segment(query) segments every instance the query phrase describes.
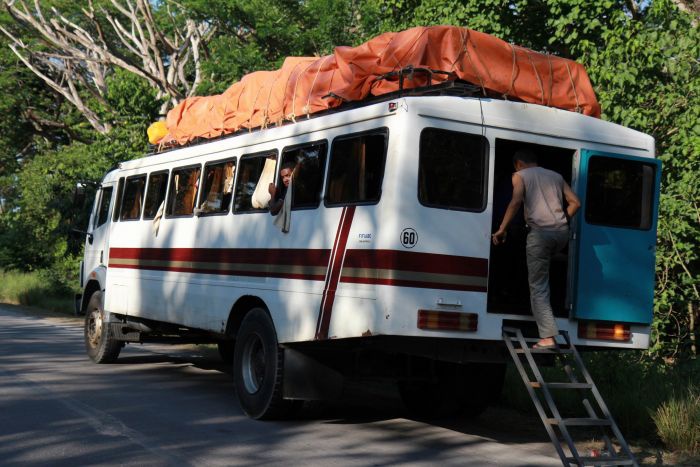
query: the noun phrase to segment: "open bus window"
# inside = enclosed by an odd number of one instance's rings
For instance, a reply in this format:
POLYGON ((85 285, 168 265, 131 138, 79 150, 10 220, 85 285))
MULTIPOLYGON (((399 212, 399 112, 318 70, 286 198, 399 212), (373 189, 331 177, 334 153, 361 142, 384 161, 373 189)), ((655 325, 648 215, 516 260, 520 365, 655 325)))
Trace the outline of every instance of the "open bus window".
MULTIPOLYGON (((289 163, 295 163, 292 187, 293 191, 292 204, 292 209, 315 208, 319 206, 324 177, 327 151, 328 145, 326 141, 308 144, 303 146, 287 149, 283 152, 282 161, 282 165, 289 163)), ((283 183, 279 179, 278 184, 279 189, 283 183)))
POLYGON ((420 143, 418 195, 420 203, 426 206, 446 209, 480 211, 484 209, 485 205, 487 154, 488 142, 483 136, 433 128, 426 128, 421 132, 420 143))
POLYGON ((204 188, 199 203, 199 215, 223 213, 228 213, 233 191, 233 185, 235 170, 235 161, 231 160, 224 162, 220 162, 206 165, 204 171, 204 188))
POLYGON ((115 200, 115 207, 113 211, 113 222, 119 221, 121 210, 122 202, 122 198, 124 187, 125 178, 123 177, 119 178, 117 193, 115 200))
POLYGON ((199 165, 194 167, 177 168, 172 171, 170 189, 166 212, 166 216, 188 216, 193 214, 194 207, 199 185, 199 180, 201 169, 199 165))
POLYGON ((95 228, 97 228, 104 224, 109 218, 109 208, 113 190, 113 187, 103 187, 100 194, 100 200, 97 214, 95 220, 96 218, 95 228))
POLYGON ((164 202, 166 193, 167 186, 168 172, 166 171, 153 173, 149 177, 144 210, 144 214, 143 219, 153 219, 155 218, 162 203, 164 202))
POLYGON ((387 130, 379 132, 369 133, 335 139, 332 146, 329 167, 328 184, 325 197, 327 205, 369 204, 378 202, 381 195, 381 186, 383 177, 387 143, 387 130))
POLYGON ((654 166, 636 161, 598 156, 594 156, 589 159, 587 187, 585 206, 585 218, 587 223, 606 225, 617 227, 640 229, 647 229, 651 228, 653 207, 655 170, 654 166))
POLYGON ((270 201, 269 186, 274 180, 277 156, 276 152, 267 152, 262 154, 248 155, 241 157, 238 170, 239 174, 236 182, 234 208, 234 213, 251 212, 266 212, 270 201))
POLYGON ((140 176, 128 177, 126 180, 120 218, 120 220, 138 220, 140 217, 144 190, 146 179, 146 175, 138 175, 140 176))

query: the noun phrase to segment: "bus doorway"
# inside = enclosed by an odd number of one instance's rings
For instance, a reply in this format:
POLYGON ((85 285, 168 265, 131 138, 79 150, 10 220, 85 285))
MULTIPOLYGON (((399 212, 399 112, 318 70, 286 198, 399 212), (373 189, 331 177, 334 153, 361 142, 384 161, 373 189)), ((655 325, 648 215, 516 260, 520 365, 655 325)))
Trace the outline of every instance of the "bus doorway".
MULTIPOLYGON (((509 226, 506 242, 498 246, 490 245, 487 311, 493 313, 531 315, 525 249, 527 229, 522 208, 509 226)), ((495 232, 501 223, 512 194, 513 154, 520 149, 528 149, 536 155, 540 166, 560 173, 570 186, 571 181, 574 150, 501 139, 497 139, 495 149, 494 189, 493 196, 493 212, 491 232, 495 232)), ((550 269, 550 278, 551 302, 555 317, 568 317, 567 295, 568 273, 568 247, 553 258, 550 269)))

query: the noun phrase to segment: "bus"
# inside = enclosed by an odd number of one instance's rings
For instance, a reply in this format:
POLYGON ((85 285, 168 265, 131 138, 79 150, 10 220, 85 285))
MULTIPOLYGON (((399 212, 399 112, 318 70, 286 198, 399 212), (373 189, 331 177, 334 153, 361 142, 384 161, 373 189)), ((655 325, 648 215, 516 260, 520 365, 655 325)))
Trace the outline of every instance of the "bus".
POLYGON ((526 224, 513 221, 506 244, 494 246, 491 241, 511 196, 512 153, 526 148, 538 155, 539 165, 559 172, 578 195, 583 205, 572 221, 569 246, 551 261, 551 300, 559 328, 568 332, 575 346, 594 349, 647 349, 652 321, 656 232, 661 168, 651 136, 602 120, 545 106, 457 93, 451 91, 386 97, 271 128, 248 131, 123 162, 102 178, 90 219, 80 273, 82 293, 76 302, 77 312, 85 316, 84 336, 88 356, 96 363, 113 362, 127 343, 170 342, 213 343, 232 365, 236 395, 244 412, 255 420, 285 416, 302 401, 338 397, 351 379, 386 378, 394 382, 405 405, 416 412, 478 413, 501 392, 508 355, 502 336, 502 327, 517 327, 534 337, 536 327, 530 311, 525 255, 526 224), (294 168, 285 222, 269 213, 270 182, 280 189, 279 170, 285 164, 294 168))

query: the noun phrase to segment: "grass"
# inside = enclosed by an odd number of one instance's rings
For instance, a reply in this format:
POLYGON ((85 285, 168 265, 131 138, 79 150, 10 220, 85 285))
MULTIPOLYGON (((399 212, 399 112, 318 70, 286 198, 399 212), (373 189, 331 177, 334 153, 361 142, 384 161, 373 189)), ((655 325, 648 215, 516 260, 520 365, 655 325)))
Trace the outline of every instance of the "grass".
POLYGON ((42 273, 38 271, 32 272, 0 271, 0 302, 38 307, 44 309, 57 312, 68 313, 72 312, 73 308, 73 299, 71 294, 56 292, 42 273))
POLYGON ((691 386, 686 392, 680 394, 661 404, 652 416, 657 428, 657 433, 666 446, 683 454, 700 457, 700 389, 691 386))
MULTIPOLYGON (((614 418, 628 442, 646 446, 665 446, 668 450, 688 456, 694 461, 700 461, 700 378, 700 360, 694 360, 677 365, 653 364, 641 360, 638 352, 603 351, 583 355, 587 368, 614 418)), ((535 409, 515 368, 510 366, 507 375, 503 398, 505 405, 535 414, 535 409)), ((579 394, 575 391, 556 391, 554 397, 563 416, 585 416, 579 394)), ((540 367, 545 381, 567 381, 561 369, 554 367, 540 367)))

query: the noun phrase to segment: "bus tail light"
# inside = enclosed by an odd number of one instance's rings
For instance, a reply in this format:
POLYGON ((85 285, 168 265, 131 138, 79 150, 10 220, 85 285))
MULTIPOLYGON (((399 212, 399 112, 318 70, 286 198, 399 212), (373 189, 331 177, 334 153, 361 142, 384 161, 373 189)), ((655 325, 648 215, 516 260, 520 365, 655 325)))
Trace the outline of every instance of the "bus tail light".
POLYGON ((418 310, 417 328, 425 330, 438 330, 453 331, 472 332, 477 330, 478 320, 478 315, 474 313, 451 312, 431 310, 418 310))
POLYGON ((631 340, 631 335, 630 326, 626 324, 603 322, 578 322, 578 337, 586 339, 611 340, 616 341, 627 341, 631 340))

